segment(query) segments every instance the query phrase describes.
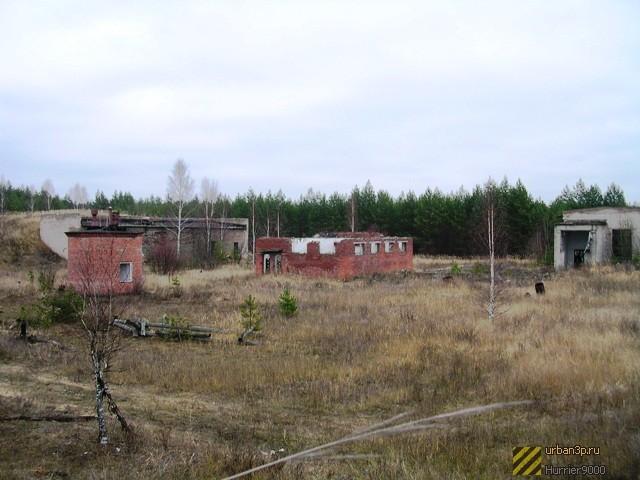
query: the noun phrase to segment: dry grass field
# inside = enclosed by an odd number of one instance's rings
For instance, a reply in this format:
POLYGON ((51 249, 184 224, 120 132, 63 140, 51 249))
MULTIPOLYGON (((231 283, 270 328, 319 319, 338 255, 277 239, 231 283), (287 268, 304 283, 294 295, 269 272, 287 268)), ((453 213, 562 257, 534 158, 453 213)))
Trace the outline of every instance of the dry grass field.
MULTIPOLYGON (((491 324, 482 309, 487 284, 478 276, 456 277, 451 283, 423 274, 392 275, 346 282, 285 277, 257 278, 241 267, 226 267, 212 272, 191 271, 179 274, 181 289, 177 292, 167 278, 149 274, 142 294, 123 299, 127 315, 156 319, 165 314, 186 316, 192 324, 215 326, 223 331, 207 343, 165 341, 155 338, 126 340, 110 375, 112 392, 137 432, 133 439, 123 438, 114 419, 110 420, 111 445, 104 449, 96 445, 96 422, 62 422, 0 421, 0 478, 158 479, 220 478, 341 437, 406 411, 408 420, 489 403, 516 400, 535 400, 533 405, 441 422, 438 428, 356 442, 312 458, 263 471, 250 478, 308 479, 484 479, 511 478, 511 448, 523 445, 576 445, 600 447, 600 456, 543 457, 543 463, 559 465, 590 463, 607 465, 611 478, 637 478, 640 473, 640 272, 602 268, 554 275, 546 280, 547 294, 536 297, 532 282, 520 278, 507 283, 500 299, 503 313, 491 324), (253 347, 236 345, 241 328, 238 306, 248 294, 256 296, 264 317, 264 330, 253 347), (277 297, 286 285, 299 301, 299 315, 288 319, 278 314, 277 297)), ((82 335, 74 325, 59 325, 37 332, 38 337, 56 339, 65 349, 49 344, 24 344, 16 339, 14 320, 20 305, 32 301, 37 291, 19 265, 4 265, 0 287, 0 417, 61 412, 92 415, 93 387, 82 335)), ((451 260, 416 259, 416 264, 446 266, 451 260)), ((57 280, 64 281, 63 263, 57 280)))

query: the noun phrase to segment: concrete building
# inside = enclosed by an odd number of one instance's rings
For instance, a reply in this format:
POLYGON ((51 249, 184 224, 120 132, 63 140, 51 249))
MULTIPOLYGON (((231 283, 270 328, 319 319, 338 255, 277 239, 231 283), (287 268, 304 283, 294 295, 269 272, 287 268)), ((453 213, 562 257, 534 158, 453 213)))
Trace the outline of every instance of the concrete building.
MULTIPOLYGON (((156 245, 165 241, 173 242, 175 237, 171 232, 175 227, 175 219, 120 215, 115 212, 101 214, 93 210, 91 216, 83 216, 81 212, 59 214, 51 213, 43 215, 40 224, 40 238, 50 249, 63 258, 68 259, 66 231, 102 229, 109 224, 111 215, 116 215, 121 228, 143 232, 143 252, 147 258, 151 258, 151 253, 156 245)), ((227 254, 242 258, 246 257, 248 253, 248 218, 213 218, 210 223, 212 251, 219 247, 227 254)), ((182 255, 184 262, 196 265, 204 258, 207 251, 206 238, 206 220, 202 218, 184 218, 181 246, 182 255)))
POLYGON ((632 256, 640 253, 640 208, 636 207, 623 208, 605 207, 565 211, 563 215, 563 222, 555 226, 554 233, 554 265, 557 270, 575 267, 585 264, 592 265, 606 263, 613 261, 630 261, 632 256))
POLYGON ((310 276, 324 276, 345 279, 349 279, 360 275, 413 269, 413 243, 410 237, 387 237, 378 233, 348 232, 346 233, 323 234, 308 238, 284 238, 264 237, 256 239, 256 252, 255 267, 257 275, 287 273, 295 273, 310 276))
POLYGON ((86 231, 82 230, 66 232, 68 239, 68 280, 77 292, 83 293, 104 295, 133 293, 141 289, 143 282, 143 255, 142 251, 143 231, 129 231, 116 228, 86 231))

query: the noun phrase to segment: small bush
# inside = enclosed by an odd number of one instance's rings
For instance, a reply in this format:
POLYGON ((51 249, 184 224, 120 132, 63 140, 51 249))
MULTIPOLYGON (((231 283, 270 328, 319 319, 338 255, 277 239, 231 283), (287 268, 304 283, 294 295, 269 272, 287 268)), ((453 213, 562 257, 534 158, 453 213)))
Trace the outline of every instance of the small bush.
POLYGON ((451 267, 450 271, 451 275, 460 275, 462 272, 462 270, 460 266, 455 262, 451 265, 451 267))
MULTIPOLYGON (((83 307, 83 301, 81 296, 74 291, 61 286, 56 289, 54 288, 55 278, 55 272, 50 269, 44 269, 39 272, 37 277, 40 294, 39 301, 33 304, 22 306, 18 317, 18 321, 26 321, 28 325, 32 326, 47 327, 55 323, 74 323, 79 320, 83 307)), ((35 275, 31 274, 30 279, 35 275)))
POLYGON ((244 330, 239 339, 238 338, 239 343, 244 343, 249 335, 258 332, 262 330, 262 316, 256 301, 252 295, 249 295, 240 306, 240 312, 242 319, 242 325, 244 330))
POLYGON ((160 273, 165 275, 174 273, 179 267, 179 262, 177 256, 175 242, 170 241, 165 237, 163 237, 155 244, 151 250, 149 258, 149 262, 152 269, 155 273, 160 273))
POLYGON ((183 291, 182 286, 179 277, 175 276, 171 278, 171 284, 172 296, 178 298, 182 297, 183 291))
POLYGON ((480 262, 475 262, 473 265, 472 269, 472 273, 475 275, 482 275, 487 274, 489 270, 487 266, 487 265, 484 264, 480 262))
POLYGON ((192 338, 192 334, 188 331, 190 324, 186 318, 179 316, 173 316, 165 314, 162 318, 164 324, 170 325, 168 329, 157 333, 162 338, 167 339, 188 340, 192 338))
POLYGON ((281 314, 286 317, 290 317, 294 316, 297 312, 298 308, 297 304, 297 300, 290 292, 286 286, 279 297, 279 306, 281 314))
POLYGON ((74 323, 78 320, 83 307, 83 302, 82 297, 72 290, 63 287, 51 292, 42 299, 41 304, 43 310, 43 314, 46 318, 45 321, 50 324, 53 323, 74 323))
POLYGON ((219 265, 227 262, 230 258, 225 252, 223 244, 220 242, 215 242, 213 246, 212 257, 214 265, 219 265))
POLYGON ((38 281, 38 287, 42 295, 48 295, 54 289, 55 279, 55 271, 51 268, 44 268, 39 271, 37 279, 38 281))
POLYGON ((20 307, 20 311, 16 321, 19 323, 26 322, 27 325, 33 327, 49 327, 51 324, 47 315, 45 315, 41 305, 37 304, 32 304, 30 305, 24 305, 20 307))

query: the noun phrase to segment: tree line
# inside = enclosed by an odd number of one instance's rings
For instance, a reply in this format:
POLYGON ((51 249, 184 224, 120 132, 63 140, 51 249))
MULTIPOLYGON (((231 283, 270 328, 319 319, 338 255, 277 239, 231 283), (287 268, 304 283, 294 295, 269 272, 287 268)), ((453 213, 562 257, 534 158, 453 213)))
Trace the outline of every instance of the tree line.
MULTIPOLYGON (((384 190, 376 190, 369 181, 362 187, 356 186, 349 194, 333 193, 329 195, 311 190, 297 199, 288 198, 281 192, 257 193, 251 189, 232 198, 211 190, 211 180, 204 179, 200 193, 185 199, 183 209, 185 217, 255 218, 255 236, 311 236, 319 232, 360 231, 379 231, 389 235, 414 237, 415 252, 464 256, 485 254, 485 249, 477 238, 483 227, 484 200, 490 189, 495 200, 497 224, 501 234, 497 253, 502 255, 533 256, 549 261, 552 255, 553 225, 560 221, 563 210, 606 206, 619 207, 627 205, 624 193, 618 185, 610 184, 603 193, 598 185, 586 185, 581 179, 572 187, 567 186, 550 204, 534 198, 520 180, 512 184, 506 179, 497 183, 492 180, 469 191, 462 189, 449 193, 429 188, 419 195, 411 191, 394 197, 384 190)), ((117 191, 109 198, 100 190, 90 201, 84 188, 77 184, 64 196, 57 195, 51 181, 47 180, 41 188, 14 186, 2 177, 0 181, 0 211, 22 212, 86 207, 103 209, 109 207, 134 215, 161 216, 175 216, 175 198, 154 196, 137 199, 129 192, 117 191)))

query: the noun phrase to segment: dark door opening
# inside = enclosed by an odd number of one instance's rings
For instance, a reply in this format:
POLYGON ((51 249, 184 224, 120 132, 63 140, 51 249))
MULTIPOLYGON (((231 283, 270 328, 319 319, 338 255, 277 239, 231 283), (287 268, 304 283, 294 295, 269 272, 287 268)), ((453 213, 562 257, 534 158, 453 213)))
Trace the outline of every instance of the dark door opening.
POLYGON ((584 249, 574 249, 574 266, 577 268, 584 264, 584 249))
POLYGON ((281 269, 281 251, 272 251, 268 252, 263 252, 263 268, 262 270, 264 274, 276 273, 274 274, 280 273, 281 269))

